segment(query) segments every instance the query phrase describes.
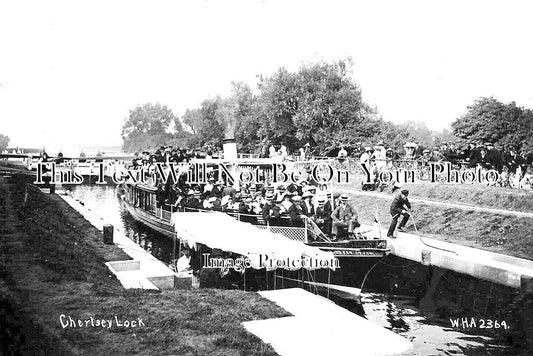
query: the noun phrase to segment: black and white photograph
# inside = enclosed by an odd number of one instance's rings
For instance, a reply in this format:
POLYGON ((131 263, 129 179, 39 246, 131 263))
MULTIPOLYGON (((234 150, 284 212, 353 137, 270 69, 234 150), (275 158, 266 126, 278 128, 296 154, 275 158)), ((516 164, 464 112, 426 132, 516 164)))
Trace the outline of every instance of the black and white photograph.
POLYGON ((456 355, 533 356, 533 5, 530 1, 314 0, 218 0, 0 1, 0 355, 184 355, 191 356, 456 355))

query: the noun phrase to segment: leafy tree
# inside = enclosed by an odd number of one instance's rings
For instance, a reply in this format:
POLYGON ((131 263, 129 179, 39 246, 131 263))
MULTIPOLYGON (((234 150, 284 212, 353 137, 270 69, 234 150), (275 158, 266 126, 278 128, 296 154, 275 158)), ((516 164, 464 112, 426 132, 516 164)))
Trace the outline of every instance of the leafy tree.
MULTIPOLYGON (((145 149, 154 149, 163 145, 167 145, 173 139, 174 135, 168 131, 169 125, 172 122, 176 123, 175 117, 171 110, 164 105, 147 103, 142 106, 137 106, 134 110, 130 110, 129 116, 126 120, 122 128, 123 148, 125 152, 132 152, 145 149)), ((176 132, 183 132, 181 124, 174 128, 176 132)))
POLYGON ((479 99, 466 115, 455 122, 453 133, 447 130, 436 132, 429 129, 424 123, 411 121, 399 125, 383 120, 375 107, 371 107, 363 101, 361 90, 353 78, 351 71, 351 58, 329 63, 322 62, 303 64, 296 73, 282 67, 270 76, 260 76, 256 93, 245 83, 233 83, 231 96, 205 100, 199 108, 187 110, 182 118, 175 119, 189 127, 188 140, 194 146, 219 145, 226 134, 234 132, 239 151, 258 152, 261 146, 284 143, 292 152, 309 141, 314 149, 314 153, 321 155, 335 151, 341 146, 359 149, 364 146, 372 146, 379 140, 385 141, 386 145, 399 152, 403 152, 403 145, 408 141, 419 141, 422 146, 431 147, 442 142, 463 138, 489 140, 494 142, 518 144, 533 151, 533 143, 528 139, 532 132, 532 113, 530 109, 517 108, 514 103, 504 105, 491 98, 479 99))
POLYGON ((3 150, 7 149, 10 139, 7 135, 0 134, 0 150, 3 150))
POLYGON ((231 98, 233 105, 234 125, 235 123, 234 131, 239 150, 246 152, 255 152, 261 144, 262 137, 260 135, 258 129, 261 124, 257 111, 258 111, 257 99, 249 86, 241 82, 237 83, 233 82, 232 85, 233 86, 231 98))
POLYGON ((296 75, 288 72, 285 68, 280 68, 276 73, 269 77, 263 78, 261 76, 258 86, 259 92, 257 106, 257 114, 260 125, 258 129, 258 135, 261 137, 264 144, 277 144, 282 143, 291 148, 291 143, 295 141, 296 133, 296 128, 292 119, 298 109, 298 105, 296 81, 296 75))
POLYGON ((201 120, 201 110, 199 109, 187 109, 184 114, 181 120, 184 124, 188 126, 193 135, 197 135, 201 120))
MULTIPOLYGON (((359 89, 347 78, 344 66, 331 65, 323 63, 319 63, 309 66, 303 66, 298 73, 299 95, 298 101, 299 109, 293 119, 297 130, 297 138, 304 140, 312 140, 322 150, 325 146, 326 142, 331 140, 332 133, 341 131, 357 121, 362 102, 359 89)), ((355 125, 350 128, 355 129, 355 125)))
POLYGON ((187 110, 183 118, 183 122, 188 126, 189 126, 193 134, 189 142, 190 145, 198 147, 205 146, 221 146, 221 145, 225 130, 221 116, 221 110, 224 100, 219 96, 214 99, 207 99, 203 101, 199 109, 187 110))
POLYGON ((492 97, 483 97, 478 99, 470 106, 468 106, 466 113, 452 123, 452 128, 455 135, 465 140, 474 141, 485 141, 494 143, 503 146, 512 145, 529 153, 533 152, 531 137, 533 137, 533 110, 516 106, 515 102, 505 104, 492 97))
POLYGON ((258 132, 258 124, 257 115, 254 114, 254 106, 255 98, 250 87, 242 82, 232 82, 232 94, 226 98, 218 96, 214 99, 205 99, 198 109, 187 109, 181 120, 189 128, 192 133, 189 141, 190 145, 197 146, 204 146, 221 147, 223 138, 236 137, 240 150, 251 151, 255 150, 256 144, 259 139, 258 132))
POLYGON ((290 149, 301 147, 304 143, 309 142, 314 146, 317 153, 323 153, 329 151, 333 146, 348 145, 353 141, 359 141, 363 138, 373 135, 375 131, 376 111, 363 102, 360 88, 352 79, 348 70, 351 64, 351 60, 347 59, 332 63, 322 62, 302 65, 297 73, 290 73, 284 68, 280 68, 274 75, 261 79, 258 87, 257 110, 260 127, 258 134, 264 142, 283 143, 290 149))

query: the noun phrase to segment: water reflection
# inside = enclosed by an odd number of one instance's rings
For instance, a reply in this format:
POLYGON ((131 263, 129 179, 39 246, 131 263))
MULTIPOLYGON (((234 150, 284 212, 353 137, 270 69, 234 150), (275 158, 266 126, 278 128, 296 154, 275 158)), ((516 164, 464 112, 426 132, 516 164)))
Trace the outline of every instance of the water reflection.
MULTIPOLYGON (((530 355, 529 351, 519 347, 525 343, 522 339, 522 301, 515 290, 465 276, 454 272, 434 269, 391 256, 373 270, 366 283, 362 299, 362 305, 350 300, 333 299, 340 305, 372 321, 409 339, 414 345, 414 355, 530 355), (458 318, 468 316, 507 320, 512 327, 508 330, 485 329, 473 328, 466 330, 451 325, 450 318, 458 318)), ((173 258, 175 246, 173 240, 138 222, 131 217, 116 195, 114 186, 94 186, 81 185, 70 188, 71 195, 121 231, 127 236, 162 261, 169 263, 173 258)), ((349 280, 350 276, 346 274, 344 282, 349 280)))
POLYGON ((472 355, 479 354, 489 354, 484 344, 492 340, 488 337, 479 336, 475 337, 456 331, 439 324, 438 321, 423 313, 413 305, 414 297, 391 296, 375 293, 365 293, 362 298, 367 319, 375 323, 406 337, 414 344, 414 355, 457 355, 468 354, 466 350, 471 349, 472 355))
POLYGON ((110 185, 104 185, 100 186, 92 185, 80 185, 69 188, 69 192, 74 198, 79 200, 88 208, 94 211, 107 222, 113 224, 117 231, 122 231, 129 238, 157 258, 167 263, 171 263, 173 256, 175 247, 172 239, 149 228, 134 219, 127 211, 123 204, 117 196, 115 188, 110 185))

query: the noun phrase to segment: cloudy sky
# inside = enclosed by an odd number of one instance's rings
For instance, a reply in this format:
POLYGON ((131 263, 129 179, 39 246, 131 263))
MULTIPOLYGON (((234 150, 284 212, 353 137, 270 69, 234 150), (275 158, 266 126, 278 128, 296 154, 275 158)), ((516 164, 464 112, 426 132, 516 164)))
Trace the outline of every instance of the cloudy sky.
POLYGON ((492 95, 503 102, 516 101, 518 105, 533 108, 533 50, 531 44, 533 32, 533 6, 531 1, 272 1, 213 1, 0 1, 0 133, 10 135, 12 145, 66 150, 73 146, 120 145, 120 129, 131 108, 146 102, 159 102, 167 105, 179 116, 185 109, 198 106, 204 98, 228 93, 231 81, 242 80, 255 87, 257 74, 270 74, 282 65, 295 71, 302 62, 339 59, 351 56, 354 61, 353 77, 362 87, 364 99, 377 107, 384 118, 397 123, 409 120, 425 121, 432 130, 446 128, 476 97, 492 95))

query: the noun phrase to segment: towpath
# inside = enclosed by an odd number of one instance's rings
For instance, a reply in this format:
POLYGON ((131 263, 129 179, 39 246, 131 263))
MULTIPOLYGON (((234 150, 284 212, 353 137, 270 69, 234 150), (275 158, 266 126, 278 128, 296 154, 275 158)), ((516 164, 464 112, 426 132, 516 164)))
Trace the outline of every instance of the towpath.
MULTIPOLYGON (((517 216, 520 217, 533 218, 533 213, 511 210, 481 207, 467 204, 443 202, 439 201, 416 198, 409 197, 410 202, 416 202, 425 204, 442 206, 447 207, 473 211, 488 212, 488 213, 517 216)), ((395 195, 386 195, 378 193, 372 192, 363 191, 352 189, 345 189, 337 188, 336 190, 343 193, 348 193, 356 195, 373 197, 392 200, 395 195)))

